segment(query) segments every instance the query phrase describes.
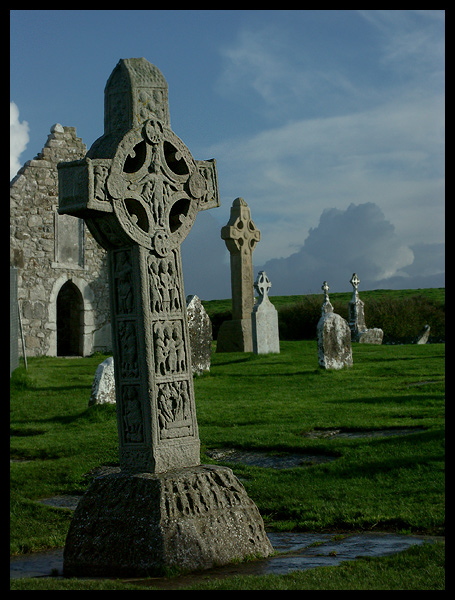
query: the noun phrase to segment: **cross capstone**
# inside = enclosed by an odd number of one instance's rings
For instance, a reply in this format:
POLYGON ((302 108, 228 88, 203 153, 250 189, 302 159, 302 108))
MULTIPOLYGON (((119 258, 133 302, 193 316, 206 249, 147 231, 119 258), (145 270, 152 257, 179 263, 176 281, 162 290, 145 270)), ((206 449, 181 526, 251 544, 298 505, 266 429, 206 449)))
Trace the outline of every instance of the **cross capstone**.
POLYGON ((272 285, 265 271, 259 271, 257 278, 254 284, 255 288, 260 295, 264 297, 268 297, 268 292, 272 285))

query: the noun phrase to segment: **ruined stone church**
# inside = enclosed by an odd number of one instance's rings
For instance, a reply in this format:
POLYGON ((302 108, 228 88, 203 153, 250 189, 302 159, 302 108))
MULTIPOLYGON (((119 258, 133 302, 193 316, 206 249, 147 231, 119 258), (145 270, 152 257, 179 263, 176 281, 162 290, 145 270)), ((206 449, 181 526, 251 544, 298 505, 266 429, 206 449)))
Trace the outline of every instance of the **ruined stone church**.
POLYGON ((83 220, 71 216, 58 214, 58 183, 57 166, 59 162, 80 159, 86 154, 86 145, 76 135, 76 128, 54 124, 42 151, 20 169, 10 185, 10 266, 17 268, 17 295, 27 356, 87 356, 96 351, 110 351, 112 347, 109 317, 109 300, 106 252, 97 244, 85 226, 83 220))

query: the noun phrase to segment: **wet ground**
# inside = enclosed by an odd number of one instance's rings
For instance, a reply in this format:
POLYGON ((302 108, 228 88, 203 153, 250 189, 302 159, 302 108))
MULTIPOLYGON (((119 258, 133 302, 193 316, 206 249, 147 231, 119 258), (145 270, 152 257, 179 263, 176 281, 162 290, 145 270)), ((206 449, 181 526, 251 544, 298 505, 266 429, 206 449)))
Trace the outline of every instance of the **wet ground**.
MULTIPOLYGON (((413 545, 444 538, 421 536, 412 536, 384 533, 364 533, 344 535, 326 533, 322 534, 284 532, 280 533, 269 532, 268 535, 277 555, 263 560, 231 565, 173 578, 136 579, 135 581, 166 589, 175 589, 214 577, 221 578, 237 575, 283 574, 297 570, 305 570, 321 566, 335 566, 346 560, 354 560, 359 557, 375 557, 384 556, 403 551, 413 545)), ((337 459, 333 456, 283 453, 270 453, 223 448, 207 451, 207 455, 217 462, 228 462, 280 469, 292 468, 298 466, 304 467, 337 459)), ((10 561, 10 578, 63 576, 63 548, 60 549, 12 557, 10 561)), ((338 429, 314 431, 304 434, 307 438, 358 437, 385 437, 395 435, 407 435, 425 430, 422 428, 410 428, 370 431, 343 431, 338 429)), ((46 498, 39 501, 44 504, 58 508, 74 510, 81 496, 71 495, 46 498)), ((108 471, 112 467, 100 467, 89 474, 95 476, 108 471)))
MULTIPOLYGON (((359 557, 376 557, 390 555, 404 550, 413 545, 436 540, 441 538, 380 533, 365 533, 344 535, 282 532, 271 532, 267 534, 277 554, 267 559, 225 566, 173 578, 156 578, 128 580, 147 585, 159 587, 163 589, 176 589, 212 578, 223 578, 236 575, 284 574, 297 570, 301 571, 322 566, 335 566, 346 560, 354 560, 359 557)), ((10 559, 10 578, 63 576, 63 549, 49 551, 14 557, 10 559)))

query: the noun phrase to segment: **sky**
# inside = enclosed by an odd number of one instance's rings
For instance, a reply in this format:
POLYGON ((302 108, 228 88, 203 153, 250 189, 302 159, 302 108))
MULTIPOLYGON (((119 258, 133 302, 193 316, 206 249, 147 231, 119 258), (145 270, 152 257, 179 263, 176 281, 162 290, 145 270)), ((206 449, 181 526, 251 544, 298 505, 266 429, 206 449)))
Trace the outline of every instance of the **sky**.
POLYGON ((233 199, 243 197, 262 236, 253 253, 254 274, 264 269, 272 283, 270 295, 319 293, 324 280, 333 292, 353 290, 349 280, 355 271, 361 282, 358 290, 445 287, 445 10, 49 10, 11 10, 10 15, 10 176, 42 150, 53 123, 75 127, 88 149, 104 130, 104 86, 120 58, 144 57, 159 68, 168 82, 171 126, 197 159, 216 158, 221 207, 200 213, 182 248, 185 291, 206 300, 230 297, 229 255, 219 232, 228 221, 233 199))

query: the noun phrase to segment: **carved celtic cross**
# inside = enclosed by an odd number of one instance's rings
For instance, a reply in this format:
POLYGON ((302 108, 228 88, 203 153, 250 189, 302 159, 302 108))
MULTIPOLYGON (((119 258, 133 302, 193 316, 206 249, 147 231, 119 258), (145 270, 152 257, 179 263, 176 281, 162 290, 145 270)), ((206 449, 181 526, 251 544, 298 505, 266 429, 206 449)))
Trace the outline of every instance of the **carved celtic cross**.
POLYGON ((189 150, 170 128, 166 79, 155 66, 141 58, 120 60, 107 82, 105 90, 105 133, 93 145, 83 160, 58 164, 59 180, 59 213, 83 218, 94 237, 108 252, 112 328, 121 469, 126 471, 155 473, 200 464, 198 430, 195 407, 188 328, 181 262, 180 245, 190 230, 199 211, 220 205, 215 161, 195 161, 189 150))
POLYGON ((256 245, 260 240, 260 232, 252 221, 249 207, 243 198, 236 198, 231 208, 229 223, 221 229, 221 235, 230 253, 232 300, 232 320, 250 319, 254 303, 253 272, 252 254, 256 245))
POLYGON ((271 283, 265 271, 259 271, 257 278, 254 284, 254 287, 257 291, 264 299, 268 298, 268 294, 272 284, 271 283))

